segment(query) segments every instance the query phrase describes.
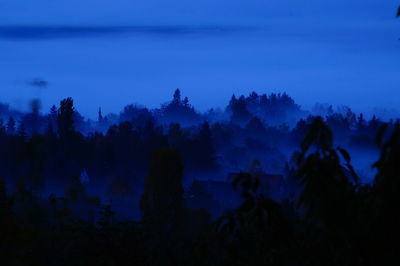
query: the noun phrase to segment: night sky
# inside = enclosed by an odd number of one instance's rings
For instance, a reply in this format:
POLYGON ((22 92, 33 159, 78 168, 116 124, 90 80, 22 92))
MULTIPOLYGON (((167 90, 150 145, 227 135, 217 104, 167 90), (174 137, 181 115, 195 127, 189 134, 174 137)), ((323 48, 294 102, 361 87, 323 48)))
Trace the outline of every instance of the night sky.
POLYGON ((146 0, 0 0, 0 102, 9 102, 14 108, 27 109, 29 98, 41 97, 44 111, 64 97, 72 96, 75 100, 78 110, 85 115, 94 117, 100 105, 105 112, 117 112, 127 103, 137 103, 156 108, 160 103, 169 100, 175 88, 181 88, 195 106, 201 110, 225 105, 233 93, 246 94, 254 90, 258 92, 287 92, 303 106, 309 109, 315 102, 350 105, 356 110, 370 111, 374 108, 397 110, 400 103, 400 40, 400 20, 395 18, 399 0, 342 0, 330 1, 310 0, 306 1, 284 0, 204 0, 200 1, 146 0), (36 78, 46 80, 49 84, 46 88, 33 87, 31 81, 36 78))

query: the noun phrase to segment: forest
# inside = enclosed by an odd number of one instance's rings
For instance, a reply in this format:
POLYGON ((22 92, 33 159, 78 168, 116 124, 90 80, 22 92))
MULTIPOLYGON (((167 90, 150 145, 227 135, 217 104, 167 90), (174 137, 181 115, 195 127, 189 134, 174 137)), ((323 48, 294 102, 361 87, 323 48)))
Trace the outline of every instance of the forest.
POLYGON ((305 110, 285 93, 233 95, 226 107, 199 112, 177 88, 169 101, 154 109, 135 104, 127 105, 119 114, 105 113, 100 107, 96 120, 86 118, 79 113, 72 98, 66 98, 49 110, 42 110, 40 100, 32 99, 29 112, 17 111, 5 103, 0 103, 0 265, 163 265, 167 266, 214 265, 234 266, 244 265, 393 265, 398 260, 400 232, 400 121, 355 112, 348 106, 334 107, 328 104, 316 104, 312 110, 305 110))

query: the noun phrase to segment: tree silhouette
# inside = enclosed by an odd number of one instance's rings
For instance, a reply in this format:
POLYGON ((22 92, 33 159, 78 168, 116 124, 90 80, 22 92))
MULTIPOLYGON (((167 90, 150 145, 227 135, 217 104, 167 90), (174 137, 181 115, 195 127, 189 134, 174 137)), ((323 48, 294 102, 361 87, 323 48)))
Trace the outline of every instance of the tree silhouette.
MULTIPOLYGON (((399 232, 398 225, 400 222, 400 216, 397 211, 398 206, 400 206, 400 197, 398 192, 400 188, 400 124, 396 123, 390 135, 385 138, 385 134, 387 130, 387 124, 383 125, 378 132, 377 137, 377 142, 380 148, 380 156, 377 162, 374 163, 373 167, 377 169, 377 174, 374 181, 373 187, 381 205, 379 212, 381 213, 381 217, 385 219, 385 223, 390 226, 392 230, 396 228, 395 232, 399 232)), ((393 230, 388 234, 394 234, 393 230)))
POLYGON ((292 238, 292 229, 284 216, 281 208, 279 204, 271 199, 265 198, 258 192, 260 182, 257 176, 247 173, 239 173, 232 182, 233 189, 241 194, 243 202, 236 210, 228 212, 219 219, 216 223, 218 232, 223 238, 223 246, 229 246, 232 250, 227 256, 227 265, 258 265, 275 264, 279 265, 289 258, 284 256, 286 248, 290 248, 294 244, 292 238))
POLYGON ((187 108, 188 106, 189 108, 189 101, 188 97, 185 97, 183 101, 182 102, 183 106, 187 108))
POLYGON ((177 105, 181 104, 181 93, 180 89, 176 89, 173 95, 173 98, 172 103, 175 104, 179 104, 177 105))
POLYGON ((248 122, 248 121, 251 117, 251 115, 247 108, 246 102, 244 96, 242 96, 238 99, 236 99, 233 95, 232 98, 230 105, 231 114, 230 119, 231 121, 239 124, 243 124, 248 122))
POLYGON ((400 126, 393 119, 384 124, 375 116, 367 122, 362 114, 357 117, 348 107, 337 113, 329 106, 318 106, 317 111, 328 118, 306 116, 289 126, 283 124, 302 112, 290 97, 284 94, 233 96, 225 112, 196 113, 188 99, 176 91, 171 100, 159 109, 149 109, 135 105, 127 105, 120 114, 100 114, 104 125, 90 119, 86 120, 74 110, 72 98, 63 99, 58 110, 54 105, 46 115, 34 108, 28 113, 14 111, 0 103, 0 265, 7 265, 205 265, 253 266, 264 265, 390 265, 398 259, 399 249, 396 244, 400 238, 400 193, 400 126), (362 149, 359 159, 368 160, 368 152, 380 150, 379 158, 373 166, 377 174, 372 184, 361 184, 351 164, 350 155, 343 149, 334 145, 342 142, 362 149), (278 174, 284 172, 284 182, 279 183, 279 201, 270 199, 276 186, 261 166, 278 174), (297 145, 301 146, 287 164, 286 157, 297 145), (261 162, 254 160, 245 173, 237 174, 254 158, 262 158, 261 162), (32 129, 33 113, 37 116, 38 125, 35 135, 32 129), (183 163, 185 167, 185 184, 189 186, 184 194, 183 177, 183 163), (222 180, 227 175, 232 184, 222 180), (237 116, 230 122, 229 115, 237 116))
POLYGON ((102 123, 104 118, 103 117, 101 107, 100 107, 98 111, 98 121, 97 119, 98 123, 102 123))
POLYGON ((26 133, 25 126, 23 122, 20 122, 18 127, 17 134, 17 135, 23 139, 27 136, 26 133))
POLYGON ((194 159, 199 170, 211 170, 216 169, 215 151, 211 132, 210 127, 208 122, 204 122, 200 127, 198 134, 194 135, 195 147, 196 153, 192 155, 194 159))
POLYGON ((0 120, 0 136, 2 136, 6 134, 6 127, 4 126, 4 122, 1 118, 0 120))
POLYGON ((302 192, 299 199, 299 205, 306 205, 308 217, 330 226, 344 226, 348 220, 349 213, 348 208, 350 200, 353 195, 355 187, 358 183, 358 178, 350 163, 350 157, 346 151, 340 148, 338 150, 347 164, 341 165, 339 154, 333 147, 333 142, 332 133, 323 121, 321 117, 316 117, 312 122, 301 144, 301 149, 297 158, 297 166, 296 175, 299 180, 302 187, 302 192))
MULTIPOLYGON (((0 179, 0 235, 2 235, 6 233, 7 227, 11 221, 10 220, 10 206, 9 202, 7 198, 6 190, 6 186, 5 183, 1 177, 0 179)), ((3 240, 0 240, 0 244, 1 242, 3 240)))
POLYGON ((356 127, 358 130, 362 130, 364 129, 366 125, 366 120, 365 122, 364 116, 361 112, 357 118, 356 127))
POLYGON ((10 245, 15 237, 15 233, 13 230, 15 221, 13 221, 12 212, 10 201, 7 196, 5 183, 1 177, 0 180, 0 251, 1 259, 0 259, 2 263, 7 264, 7 258, 9 257, 10 249, 14 245, 10 245))
POLYGON ((60 106, 58 110, 57 119, 58 132, 59 136, 63 138, 66 137, 71 136, 74 132, 74 118, 73 120, 75 110, 74 110, 72 98, 65 98, 67 99, 63 99, 60 103, 60 106))
POLYGON ((6 127, 7 131, 7 134, 12 135, 15 133, 16 127, 15 129, 16 124, 14 118, 10 116, 7 123, 6 127))
POLYGON ((394 204, 399 206, 400 201, 400 197, 398 193, 398 189, 400 188, 400 167, 399 163, 400 157, 400 127, 399 123, 396 123, 390 136, 384 141, 384 133, 386 132, 387 124, 383 125, 378 133, 377 138, 377 142, 381 150, 380 159, 372 166, 378 170, 378 172, 374 181, 374 187, 381 198, 385 200, 387 204, 394 204))
POLYGON ((200 117, 193 107, 189 104, 189 100, 186 96, 182 102, 181 96, 181 92, 179 89, 175 89, 172 100, 166 103, 162 104, 161 108, 156 112, 156 116, 161 123, 169 124, 178 122, 184 125, 191 124, 199 122, 200 117))
POLYGON ((154 260, 159 263, 164 261, 164 265, 168 265, 168 259, 171 255, 171 248, 176 245, 183 218, 185 208, 183 194, 183 188, 181 183, 183 172, 183 165, 178 151, 173 149, 165 148, 161 148, 154 151, 149 170, 149 174, 145 180, 143 193, 140 202, 140 208, 142 212, 141 224, 150 242, 149 244, 154 252, 154 260))

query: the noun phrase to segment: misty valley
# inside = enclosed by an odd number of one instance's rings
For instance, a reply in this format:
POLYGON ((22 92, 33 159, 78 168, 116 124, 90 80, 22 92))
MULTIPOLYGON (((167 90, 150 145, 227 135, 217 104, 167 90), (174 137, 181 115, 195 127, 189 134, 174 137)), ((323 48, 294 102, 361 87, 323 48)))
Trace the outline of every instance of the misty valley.
POLYGON ((285 93, 233 95, 225 107, 199 112, 177 88, 170 100, 153 109, 131 104, 126 106, 118 113, 106 113, 99 107, 97 119, 87 119, 79 113, 72 98, 66 98, 49 110, 42 110, 40 100, 33 99, 27 112, 17 110, 4 103, 0 103, 0 251, 2 265, 385 265, 397 260, 400 226, 400 124, 396 118, 390 119, 353 112, 351 107, 317 104, 310 110, 304 109, 285 93))
POLYGON ((400 8, 398 0, 306 0, 200 0, 0 0, 0 266, 384 266, 400 265, 400 151, 399 28, 400 8))

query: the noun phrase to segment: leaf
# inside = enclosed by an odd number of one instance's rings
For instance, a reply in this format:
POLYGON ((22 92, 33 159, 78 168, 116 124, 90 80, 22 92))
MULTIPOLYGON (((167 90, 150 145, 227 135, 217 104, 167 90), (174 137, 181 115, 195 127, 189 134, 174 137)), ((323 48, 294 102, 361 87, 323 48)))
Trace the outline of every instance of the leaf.
POLYGON ((348 169, 350 172, 352 178, 356 185, 357 187, 359 184, 359 178, 353 167, 349 164, 346 165, 348 169))
POLYGON ((337 147, 337 151, 338 149, 339 151, 343 157, 345 159, 346 163, 350 163, 351 159, 351 158, 348 152, 344 149, 340 147, 337 147))

